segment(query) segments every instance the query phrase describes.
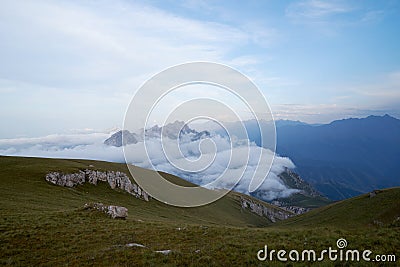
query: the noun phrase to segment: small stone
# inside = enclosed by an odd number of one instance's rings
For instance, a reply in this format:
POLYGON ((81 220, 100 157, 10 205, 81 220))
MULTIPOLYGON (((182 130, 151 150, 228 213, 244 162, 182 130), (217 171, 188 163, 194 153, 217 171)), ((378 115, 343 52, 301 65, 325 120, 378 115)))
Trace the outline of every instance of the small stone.
POLYGON ((145 246, 141 244, 135 243, 129 243, 125 245, 128 247, 140 247, 145 248, 145 246))
POLYGON ((169 250, 160 250, 158 251, 154 251, 157 253, 162 253, 160 254, 167 255, 169 254, 173 251, 169 250))
POLYGON ((369 193, 369 197, 372 198, 376 196, 376 195, 382 191, 379 190, 373 190, 373 191, 369 193))

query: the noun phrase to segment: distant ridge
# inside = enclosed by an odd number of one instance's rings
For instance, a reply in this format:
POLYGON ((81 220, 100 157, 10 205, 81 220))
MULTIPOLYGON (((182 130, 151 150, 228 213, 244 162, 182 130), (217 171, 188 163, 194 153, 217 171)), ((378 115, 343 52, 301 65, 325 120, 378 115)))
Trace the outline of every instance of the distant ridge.
MULTIPOLYGON (((309 124, 298 121, 282 120, 275 121, 277 137, 276 151, 278 155, 288 157, 297 165, 295 171, 305 180, 330 199, 337 200, 348 198, 379 188, 400 186, 400 120, 387 114, 382 116, 373 115, 363 118, 351 118, 332 121, 328 124, 309 124)), ((263 127, 272 122, 249 120, 248 121, 227 123, 227 130, 232 134, 240 133, 239 129, 244 125, 250 140, 262 146, 259 127, 263 127)), ((218 134, 225 135, 225 131, 217 130, 218 134)))
POLYGON ((328 124, 318 126, 302 125, 285 126, 277 128, 277 154, 290 157, 297 166, 297 171, 320 191, 332 199, 343 199, 367 192, 375 188, 396 186, 400 185, 399 172, 400 174, 400 139, 400 120, 387 115, 381 116, 369 116, 365 118, 352 118, 334 121, 328 124))

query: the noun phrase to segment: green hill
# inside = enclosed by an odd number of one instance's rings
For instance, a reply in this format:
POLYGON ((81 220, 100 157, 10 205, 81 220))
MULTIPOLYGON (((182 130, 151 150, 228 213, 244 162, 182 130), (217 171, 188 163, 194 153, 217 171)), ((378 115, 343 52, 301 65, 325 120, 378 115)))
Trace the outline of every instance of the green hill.
MULTIPOLYGON (((96 186, 88 184, 71 188, 56 186, 46 182, 44 178, 47 173, 54 171, 66 173, 73 173, 92 165, 95 170, 106 171, 121 171, 131 176, 125 164, 85 160, 52 159, 34 158, 0 157, 0 183, 1 207, 3 214, 19 212, 23 213, 50 212, 55 212, 75 210, 82 207, 86 202, 100 202, 127 207, 133 219, 147 221, 169 221, 191 223, 198 223, 237 226, 264 226, 271 223, 267 218, 259 216, 247 210, 241 209, 240 198, 241 194, 233 192, 213 203, 199 208, 180 208, 167 205, 154 200, 145 202, 121 191, 111 190, 106 183, 100 183, 96 186)), ((196 186, 171 174, 161 173, 165 178, 174 183, 184 186, 196 186)), ((137 171, 145 174, 152 171, 136 167, 137 171)), ((267 203, 262 204, 278 210, 267 203)))
POLYGON ((336 226, 338 225, 343 228, 353 228, 377 226, 388 226, 400 223, 400 187, 381 190, 376 190, 376 195, 365 194, 349 199, 337 202, 311 211, 305 214, 291 218, 280 223, 280 225, 299 227, 302 226, 313 226, 317 224, 321 226, 336 226))
MULTIPOLYGON (((292 263, 268 262, 259 262, 256 256, 257 252, 267 244, 270 249, 313 249, 317 251, 335 245, 338 238, 346 238, 351 248, 373 249, 374 253, 391 254, 400 251, 400 228, 398 223, 390 223, 391 219, 399 215, 399 189, 385 190, 370 199, 365 196, 323 207, 281 223, 274 224, 266 218, 242 208, 240 198, 245 197, 255 203, 273 208, 265 203, 237 193, 231 193, 213 204, 198 208, 180 208, 168 206, 155 200, 147 202, 136 198, 123 191, 113 190, 105 182, 96 185, 86 184, 71 188, 56 186, 44 180, 45 175, 52 171, 72 173, 89 167, 104 171, 122 171, 129 174, 125 165, 98 161, 9 157, 0 157, 0 264, 16 266, 214 266, 256 266, 260 265, 285 266, 292 263), (82 209, 83 205, 89 202, 100 202, 111 205, 120 205, 128 208, 129 217, 125 220, 112 219, 102 213, 82 209), (171 250, 171 254, 165 255, 156 251, 171 250), (382 223, 370 224, 371 220, 377 220, 382 223), (145 246, 137 247, 135 243, 145 246)), ((326 260, 317 266, 365 266, 366 262, 344 263, 330 262, 326 260)), ((162 174, 169 180, 182 185, 193 186, 180 178, 166 174, 162 174)), ((310 262, 299 262, 295 266, 309 266, 310 262)))

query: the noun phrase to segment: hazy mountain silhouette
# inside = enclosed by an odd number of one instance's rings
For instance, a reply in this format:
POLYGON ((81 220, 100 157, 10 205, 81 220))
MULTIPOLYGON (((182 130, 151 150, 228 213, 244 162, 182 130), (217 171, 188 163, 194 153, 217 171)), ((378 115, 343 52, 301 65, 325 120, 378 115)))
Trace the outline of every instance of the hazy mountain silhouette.
POLYGON ((331 199, 342 199, 377 188, 395 186, 400 184, 399 174, 400 170, 400 120, 387 115, 384 116, 371 116, 360 119, 347 119, 335 121, 329 124, 317 126, 303 125, 292 125, 277 127, 277 150, 278 154, 289 157, 296 163, 298 173, 331 199))
MULTIPOLYGON (((388 115, 382 116, 371 116, 359 119, 355 118, 334 121, 328 124, 316 125, 311 125, 296 121, 276 121, 277 137, 277 144, 276 151, 279 155, 288 157, 294 162, 301 177, 310 183, 330 199, 342 199, 370 191, 374 189, 400 185, 400 120, 388 115)), ((243 122, 247 130, 249 139, 261 146, 260 132, 255 120, 243 122)), ((237 128, 241 127, 239 122, 228 124, 228 131, 235 133, 237 128)), ((260 122, 261 127, 269 122, 260 122)))

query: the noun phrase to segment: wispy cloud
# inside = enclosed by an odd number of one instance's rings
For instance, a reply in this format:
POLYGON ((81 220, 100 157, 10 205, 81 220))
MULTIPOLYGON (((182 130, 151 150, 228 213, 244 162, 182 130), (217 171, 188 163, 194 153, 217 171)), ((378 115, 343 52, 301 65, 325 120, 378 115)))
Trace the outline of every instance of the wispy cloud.
POLYGON ((307 0, 288 3, 265 1, 240 4, 231 2, 187 1, 152 1, 148 2, 119 0, 115 1, 18 1, 6 0, 1 2, 0 15, 0 59, 0 118, 2 123, 0 137, 10 137, 20 135, 39 135, 64 132, 72 128, 91 128, 100 129, 121 124, 126 107, 135 90, 156 73, 172 65, 190 61, 214 61, 227 64, 237 68, 256 82, 272 104, 293 103, 307 105, 309 101, 330 104, 360 96, 357 102, 363 102, 368 96, 377 95, 376 100, 397 99, 396 87, 383 89, 378 86, 348 86, 361 77, 369 77, 371 73, 377 73, 374 63, 378 59, 382 59, 380 67, 386 71, 398 69, 395 46, 390 44, 398 43, 398 37, 394 34, 398 19, 399 4, 395 1, 376 4, 372 2, 307 0), (336 87, 339 92, 327 95, 312 87, 318 79, 330 80, 325 84, 319 83, 318 87, 336 87), (356 55, 351 65, 347 63, 347 55, 356 55), (323 38, 324 33, 333 38, 323 38), (347 97, 333 99, 339 95, 347 97), (368 62, 359 59, 370 58, 368 62), (300 98, 298 91, 304 92, 300 98), (365 27, 358 31, 360 25, 365 27))
POLYGON ((383 19, 386 14, 385 10, 376 7, 370 8, 366 8, 359 3, 350 1, 335 0, 331 1, 323 0, 304 0, 306 1, 295 2, 291 4, 286 8, 285 13, 286 17, 290 19, 293 22, 313 26, 326 33, 331 33, 335 31, 335 29, 328 30, 327 28, 337 27, 338 28, 378 23, 383 19))
POLYGON ((382 20, 385 15, 385 11, 381 10, 373 10, 371 11, 367 11, 363 16, 361 19, 361 22, 368 23, 374 23, 379 21, 382 20))
POLYGON ((367 83, 355 85, 349 89, 361 97, 366 101, 375 103, 376 105, 393 104, 393 103, 400 104, 400 71, 393 71, 395 72, 386 73, 382 75, 375 80, 367 83))
POLYGON ((336 15, 343 14, 350 12, 354 9, 344 2, 340 1, 334 1, 312 0, 307 1, 302 1, 293 3, 288 6, 286 10, 286 15, 292 19, 301 20, 322 20, 328 17, 336 15))
POLYGON ((133 75, 141 75, 186 61, 195 60, 203 60, 224 61, 226 54, 255 40, 252 33, 225 24, 180 17, 159 9, 141 4, 122 2, 111 3, 107 2, 89 3, 78 5, 71 2, 49 2, 45 1, 25 2, 6 1, 2 3, 1 15, 3 22, 0 26, 0 30, 5 38, 2 43, 0 53, 8 51, 6 44, 26 44, 22 46, 14 46, 13 53, 20 61, 13 63, 8 56, 2 57, 10 71, 2 71, 11 75, 2 78, 16 79, 43 84, 59 85, 76 84, 76 82, 93 83, 103 82, 114 83, 119 79, 126 79, 133 75))
POLYGON ((0 91, 5 93, 0 100, 2 115, 3 127, 0 136, 12 136, 12 128, 16 134, 29 134, 27 128, 30 132, 37 131, 34 126, 44 121, 49 122, 41 127, 48 132, 58 132, 62 120, 65 128, 87 127, 99 128, 100 117, 104 121, 103 128, 121 123, 125 109, 133 93, 146 80, 164 68, 185 62, 198 60, 224 62, 239 66, 256 64, 255 58, 248 54, 232 55, 243 46, 260 42, 252 32, 220 22, 198 20, 194 18, 180 16, 146 4, 122 1, 108 2, 90 2, 48 1, 24 2, 6 1, 1 3, 0 14, 0 33, 2 37, 0 44, 0 57, 3 61, 0 65, 0 91), (59 122, 48 118, 59 114, 59 122), (29 120, 25 115, 18 116, 14 114, 23 114, 28 108, 29 120), (25 125, 17 130, 11 125, 25 125), (85 120, 88 125, 83 125, 81 118, 85 120), (79 121, 77 125, 72 125, 74 120, 79 121), (69 118, 65 118, 65 113, 69 113, 69 118))

